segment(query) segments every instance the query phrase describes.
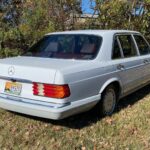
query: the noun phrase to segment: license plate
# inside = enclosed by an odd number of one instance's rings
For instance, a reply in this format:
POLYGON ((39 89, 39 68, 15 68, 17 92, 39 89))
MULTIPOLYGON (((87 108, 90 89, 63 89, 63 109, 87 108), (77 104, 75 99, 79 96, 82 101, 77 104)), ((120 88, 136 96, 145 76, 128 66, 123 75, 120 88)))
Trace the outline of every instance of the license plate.
POLYGON ((21 84, 17 83, 10 82, 6 82, 5 87, 5 91, 3 92, 10 94, 16 95, 20 95, 21 94, 22 86, 21 84))

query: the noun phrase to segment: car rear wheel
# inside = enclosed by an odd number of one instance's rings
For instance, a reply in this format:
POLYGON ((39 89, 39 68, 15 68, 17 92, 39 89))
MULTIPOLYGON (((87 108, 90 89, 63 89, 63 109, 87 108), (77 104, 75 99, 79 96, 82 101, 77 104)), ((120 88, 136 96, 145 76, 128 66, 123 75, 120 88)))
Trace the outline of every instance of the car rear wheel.
POLYGON ((108 116, 112 115, 116 107, 117 100, 117 96, 115 88, 113 85, 109 85, 111 86, 108 86, 102 94, 102 98, 100 102, 100 112, 102 116, 108 116))

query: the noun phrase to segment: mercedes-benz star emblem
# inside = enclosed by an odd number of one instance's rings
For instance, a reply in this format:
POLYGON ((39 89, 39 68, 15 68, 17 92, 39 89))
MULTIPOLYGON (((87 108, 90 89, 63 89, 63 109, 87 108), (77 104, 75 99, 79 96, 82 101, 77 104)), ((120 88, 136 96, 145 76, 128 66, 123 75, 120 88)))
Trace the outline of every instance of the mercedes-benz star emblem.
POLYGON ((15 71, 15 68, 12 66, 8 68, 8 73, 10 76, 14 75, 15 71))

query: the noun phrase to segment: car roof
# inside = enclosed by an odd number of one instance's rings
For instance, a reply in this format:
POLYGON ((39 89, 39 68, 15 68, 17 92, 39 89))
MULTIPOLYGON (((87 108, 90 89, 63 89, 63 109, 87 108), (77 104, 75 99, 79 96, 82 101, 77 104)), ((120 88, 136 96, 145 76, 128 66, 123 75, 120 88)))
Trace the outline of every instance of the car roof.
POLYGON ((68 31, 56 32, 45 34, 47 35, 62 34, 88 34, 99 35, 103 35, 107 34, 108 36, 108 34, 113 35, 117 33, 135 33, 139 34, 140 33, 136 31, 124 30, 75 30, 73 31, 68 31))

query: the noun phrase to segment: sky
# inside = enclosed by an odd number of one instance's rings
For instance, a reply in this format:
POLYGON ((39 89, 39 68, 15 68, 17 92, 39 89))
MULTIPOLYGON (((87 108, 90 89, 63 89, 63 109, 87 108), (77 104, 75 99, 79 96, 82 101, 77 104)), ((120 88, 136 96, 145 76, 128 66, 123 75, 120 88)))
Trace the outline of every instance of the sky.
MULTIPOLYGON (((91 7, 91 3, 90 0, 82 0, 82 9, 83 13, 93 13, 93 10, 89 7, 91 7)), ((93 2, 92 5, 93 6, 96 4, 93 2)))

